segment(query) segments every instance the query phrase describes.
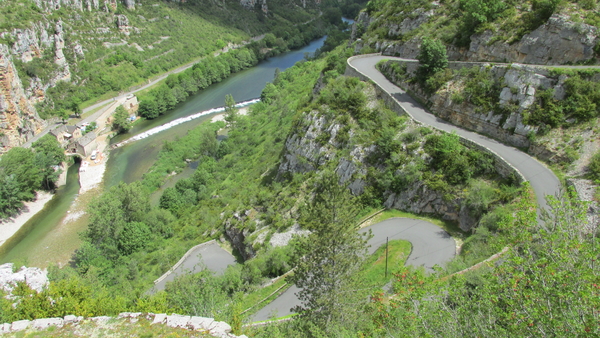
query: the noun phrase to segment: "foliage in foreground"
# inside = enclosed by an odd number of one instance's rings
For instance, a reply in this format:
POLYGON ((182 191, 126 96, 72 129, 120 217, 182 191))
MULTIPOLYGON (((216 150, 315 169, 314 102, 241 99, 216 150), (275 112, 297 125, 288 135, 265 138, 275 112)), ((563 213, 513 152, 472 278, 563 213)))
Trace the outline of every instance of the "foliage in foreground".
POLYGON ((463 337, 570 336, 592 337, 599 335, 600 305, 600 283, 597 272, 598 244, 596 239, 598 228, 588 223, 586 216, 586 206, 573 197, 566 194, 559 198, 549 197, 552 213, 544 213, 542 223, 538 224, 534 205, 531 200, 523 199, 514 215, 500 226, 510 233, 510 251, 499 260, 470 273, 440 279, 436 274, 426 275, 422 269, 403 268, 395 274, 394 293, 392 297, 377 294, 373 296, 366 314, 371 318, 371 323, 357 322, 353 328, 349 328, 347 323, 332 323, 340 330, 328 335, 313 334, 316 331, 305 331, 311 324, 300 319, 292 323, 281 324, 259 330, 257 337, 285 337, 297 334, 314 337, 358 337, 362 334, 375 337, 399 336, 412 337, 432 336, 437 337, 463 337))
POLYGON ((303 305, 293 310, 300 313, 303 320, 311 322, 316 326, 327 330, 332 322, 343 324, 356 321, 358 314, 355 307, 367 296, 369 289, 365 287, 360 278, 359 272, 367 252, 366 244, 369 236, 358 233, 356 218, 358 211, 355 198, 350 195, 347 185, 340 185, 338 175, 333 172, 324 172, 316 190, 316 195, 306 208, 302 221, 305 228, 311 230, 311 234, 300 240, 298 257, 302 257, 297 262, 292 282, 301 289, 297 295, 303 305))

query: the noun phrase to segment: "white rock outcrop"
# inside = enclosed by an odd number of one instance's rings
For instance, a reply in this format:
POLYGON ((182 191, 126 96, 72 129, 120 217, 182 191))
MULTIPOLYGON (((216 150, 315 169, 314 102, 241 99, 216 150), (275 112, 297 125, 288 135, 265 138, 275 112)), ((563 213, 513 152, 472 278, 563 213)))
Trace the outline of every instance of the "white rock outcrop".
POLYGON ((0 265, 0 288, 10 294, 18 282, 25 282, 29 287, 38 292, 40 292, 47 286, 48 282, 47 271, 33 267, 22 267, 17 271, 13 273, 13 263, 7 263, 0 265))

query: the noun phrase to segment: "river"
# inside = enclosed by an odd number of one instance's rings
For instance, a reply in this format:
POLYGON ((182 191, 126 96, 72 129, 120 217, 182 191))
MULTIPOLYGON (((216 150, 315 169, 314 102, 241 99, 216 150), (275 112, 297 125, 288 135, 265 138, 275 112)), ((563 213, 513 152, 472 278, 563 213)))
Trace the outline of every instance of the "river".
MULTIPOLYGON (((0 262, 16 262, 30 266, 45 267, 52 263, 65 264, 73 252, 81 244, 77 233, 86 229, 87 217, 83 216, 69 223, 67 211, 78 194, 78 164, 70 167, 66 186, 60 188, 58 192, 42 211, 25 224, 0 254, 0 262), (65 223, 71 224, 65 227, 65 223)), ((232 94, 237 102, 246 101, 259 97, 265 85, 273 80, 276 69, 284 70, 304 59, 305 53, 311 54, 324 44, 325 37, 312 42, 303 48, 270 58, 254 67, 232 75, 223 81, 197 93, 175 107, 172 111, 153 120, 145 120, 138 122, 129 133, 114 138, 110 143, 117 143, 172 121, 214 108, 223 106, 226 94, 232 94)), ((213 116, 206 115, 126 145, 111 152, 104 177, 105 188, 123 182, 130 183, 140 179, 155 161, 159 151, 164 143, 184 134, 213 116)), ((194 170, 187 170, 184 174, 190 174, 194 170)))

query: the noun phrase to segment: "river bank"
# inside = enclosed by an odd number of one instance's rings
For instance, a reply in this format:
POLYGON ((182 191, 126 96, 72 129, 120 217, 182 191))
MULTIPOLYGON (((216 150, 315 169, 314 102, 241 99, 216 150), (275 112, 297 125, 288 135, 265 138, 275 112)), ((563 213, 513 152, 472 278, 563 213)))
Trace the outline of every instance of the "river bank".
POLYGON ((36 200, 24 203, 23 211, 19 215, 4 221, 0 224, 0 247, 9 239, 14 235, 36 214, 43 209, 46 204, 55 196, 49 192, 41 191, 36 193, 36 200))

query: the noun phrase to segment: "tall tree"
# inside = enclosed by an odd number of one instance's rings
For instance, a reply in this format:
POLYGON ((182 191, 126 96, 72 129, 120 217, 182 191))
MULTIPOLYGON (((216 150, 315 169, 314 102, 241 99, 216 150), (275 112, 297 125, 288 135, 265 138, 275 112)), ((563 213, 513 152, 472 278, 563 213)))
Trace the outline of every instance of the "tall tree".
POLYGON ((127 112, 123 106, 118 106, 115 111, 114 115, 113 116, 112 129, 117 131, 117 133, 122 134, 120 133, 125 133, 131 129, 131 124, 129 120, 129 117, 127 112))
POLYGON ((32 144, 32 147, 35 151, 35 162, 39 169, 42 176, 42 188, 48 190, 55 188, 55 184, 62 170, 57 168, 66 159, 63 148, 60 145, 56 138, 48 134, 32 144))
POLYGON ((35 154, 29 149, 16 147, 9 150, 0 160, 0 167, 4 168, 5 175, 13 175, 17 182, 22 195, 21 198, 25 200, 30 200, 34 198, 36 190, 40 188, 43 178, 38 167, 35 162, 35 154))
POLYGON ((360 288, 360 282, 357 275, 367 251, 367 238, 357 232, 356 217, 358 211, 355 200, 350 194, 346 186, 339 184, 339 178, 336 173, 328 172, 323 175, 314 199, 307 207, 301 218, 301 224, 312 232, 300 245, 301 257, 297 263, 293 281, 301 290, 297 295, 302 302, 295 310, 323 331, 329 331, 334 323, 342 325, 351 325, 357 318, 357 308, 361 306, 366 299, 366 291, 360 288))
POLYGON ((232 95, 231 94, 227 94, 225 98, 225 120, 229 129, 230 127, 230 129, 234 128, 238 113, 239 109, 235 106, 235 101, 232 95))
POLYGON ((85 237, 93 246, 99 249, 106 258, 115 260, 121 255, 130 253, 135 250, 140 248, 140 244, 130 240, 137 235, 147 236, 149 230, 140 224, 150 209, 148 197, 140 182, 129 184, 121 183, 91 202, 89 207, 90 221, 85 237))
POLYGON ((417 58, 419 62, 419 67, 418 72, 421 77, 426 78, 444 69, 448 66, 448 61, 446 47, 438 40, 433 40, 429 38, 425 38, 421 45, 419 54, 417 58))

